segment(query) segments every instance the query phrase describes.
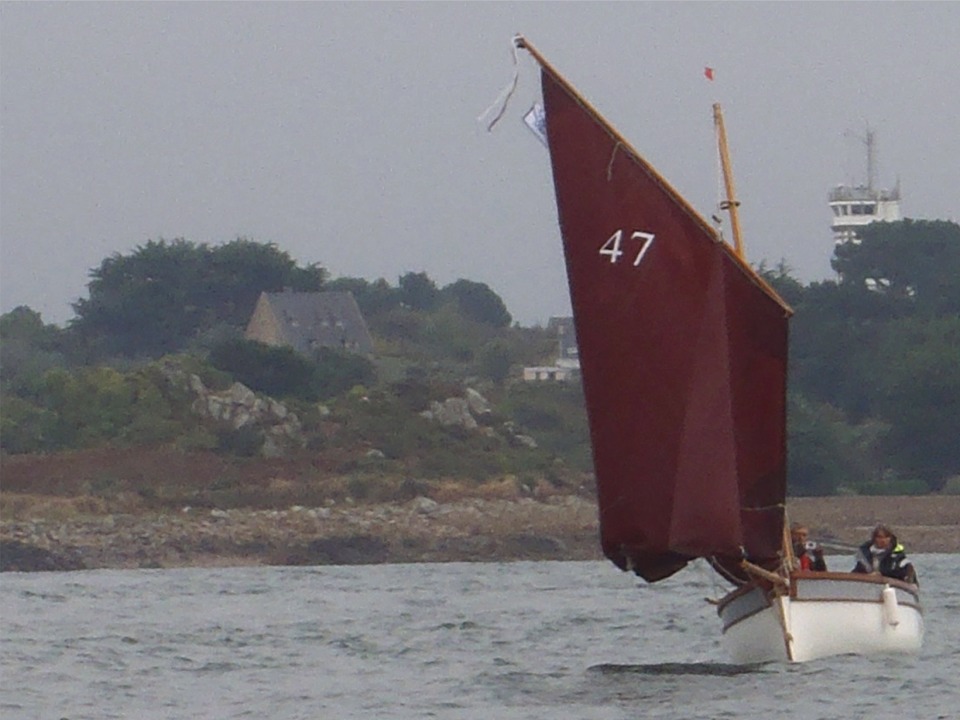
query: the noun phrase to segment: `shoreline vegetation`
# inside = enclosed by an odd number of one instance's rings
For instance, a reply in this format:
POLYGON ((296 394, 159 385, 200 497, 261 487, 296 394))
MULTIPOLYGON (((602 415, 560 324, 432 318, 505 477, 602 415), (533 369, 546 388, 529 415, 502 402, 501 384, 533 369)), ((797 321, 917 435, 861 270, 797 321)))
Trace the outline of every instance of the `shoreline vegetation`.
MULTIPOLYGON (((299 565, 540 560, 600 560, 596 504, 591 494, 546 494, 518 497, 464 497, 446 500, 420 496, 401 502, 360 502, 351 500, 317 507, 295 504, 282 509, 183 507, 179 509, 104 512, 105 505, 87 496, 76 497, 26 495, 5 491, 0 494, 3 519, 0 523, 0 568, 9 571, 299 565)), ((788 499, 789 519, 805 522, 830 555, 846 555, 869 534, 870 528, 880 520, 892 526, 910 553, 960 553, 960 496, 832 496, 788 499)))
MULTIPOLYGON (((528 382, 522 369, 552 367, 575 357, 571 317, 523 328, 489 284, 461 278, 440 286, 424 272, 405 272, 395 281, 332 276, 320 264, 301 265, 278 245, 242 238, 214 246, 182 239, 148 241, 126 255, 113 254, 91 271, 87 297, 74 304, 76 315, 65 327, 45 323, 39 312, 22 305, 0 316, 0 403, 3 409, 0 449, 0 569, 15 570, 233 565, 601 558, 588 424, 581 382, 528 382), (307 352, 245 338, 258 308, 296 300, 325 311, 287 326, 307 352), (348 352, 345 333, 331 341, 326 330, 356 322, 323 292, 352 295, 374 352, 348 352)), ((894 526, 909 553, 960 552, 960 445, 956 441, 960 387, 960 226, 953 221, 904 221, 864 227, 862 241, 835 247, 836 280, 801 284, 784 264, 756 269, 795 311, 790 333, 790 392, 787 399, 790 520, 805 522, 831 553, 849 552, 879 520, 894 526)))

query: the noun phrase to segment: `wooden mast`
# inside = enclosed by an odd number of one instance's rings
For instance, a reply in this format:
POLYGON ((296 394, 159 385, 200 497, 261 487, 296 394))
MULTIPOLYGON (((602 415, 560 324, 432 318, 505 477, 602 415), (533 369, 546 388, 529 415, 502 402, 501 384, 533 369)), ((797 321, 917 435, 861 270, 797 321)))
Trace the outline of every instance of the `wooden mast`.
MULTIPOLYGON (((713 111, 726 195, 726 199, 721 202, 721 210, 727 210, 730 216, 735 252, 739 259, 746 262, 739 218, 739 202, 736 198, 736 194, 728 146, 720 103, 713 103, 713 111)), ((794 555, 791 534, 785 510, 782 532, 782 551, 783 563, 781 567, 782 575, 765 571, 744 560, 743 564, 746 570, 772 581, 776 586, 785 587, 796 562, 794 555)), ((788 643, 788 655, 792 656, 792 652, 788 643)), ((787 633, 784 625, 785 638, 787 633)), ((783 626, 783 617, 780 622, 783 626)))
POLYGON ((740 259, 745 260, 742 242, 738 210, 740 203, 736 199, 733 177, 721 107, 719 103, 713 103, 713 109, 714 121, 718 136, 718 144, 723 174, 726 196, 726 200, 721 203, 721 209, 729 211, 734 242, 734 249, 740 259))

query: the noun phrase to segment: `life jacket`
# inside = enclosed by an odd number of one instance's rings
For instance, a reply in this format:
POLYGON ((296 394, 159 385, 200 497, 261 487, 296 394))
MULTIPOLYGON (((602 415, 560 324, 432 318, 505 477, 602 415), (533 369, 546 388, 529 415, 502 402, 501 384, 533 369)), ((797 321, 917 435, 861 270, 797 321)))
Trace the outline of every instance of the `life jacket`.
POLYGON ((872 542, 869 541, 860 546, 857 555, 857 565, 853 572, 868 572, 875 571, 884 576, 903 579, 910 564, 907 560, 904 546, 894 536, 892 540, 891 547, 875 555, 871 549, 872 542))

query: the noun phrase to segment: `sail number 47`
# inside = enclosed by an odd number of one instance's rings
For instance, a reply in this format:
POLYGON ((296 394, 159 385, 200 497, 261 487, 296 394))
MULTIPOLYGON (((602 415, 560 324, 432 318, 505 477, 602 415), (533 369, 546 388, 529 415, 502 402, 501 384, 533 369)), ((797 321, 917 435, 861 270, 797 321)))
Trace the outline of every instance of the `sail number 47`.
MULTIPOLYGON (((625 252, 622 248, 624 241, 624 230, 621 229, 612 234, 600 248, 599 254, 610 257, 610 263, 617 263, 625 252)), ((633 231, 628 239, 632 241, 638 241, 641 243, 633 259, 633 266, 638 267, 653 243, 655 234, 641 231, 633 231)))

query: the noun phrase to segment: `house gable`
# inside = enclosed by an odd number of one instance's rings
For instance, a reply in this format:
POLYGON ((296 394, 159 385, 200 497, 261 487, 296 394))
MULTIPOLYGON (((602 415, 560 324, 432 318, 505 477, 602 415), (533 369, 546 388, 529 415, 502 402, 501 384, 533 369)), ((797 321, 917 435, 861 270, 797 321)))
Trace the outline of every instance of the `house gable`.
POLYGON ((286 291, 279 293, 261 293, 245 333, 246 338, 277 346, 288 346, 305 355, 311 355, 317 350, 325 347, 342 349, 368 355, 373 355, 373 342, 365 321, 352 293, 344 291, 328 292, 299 292, 286 291))

